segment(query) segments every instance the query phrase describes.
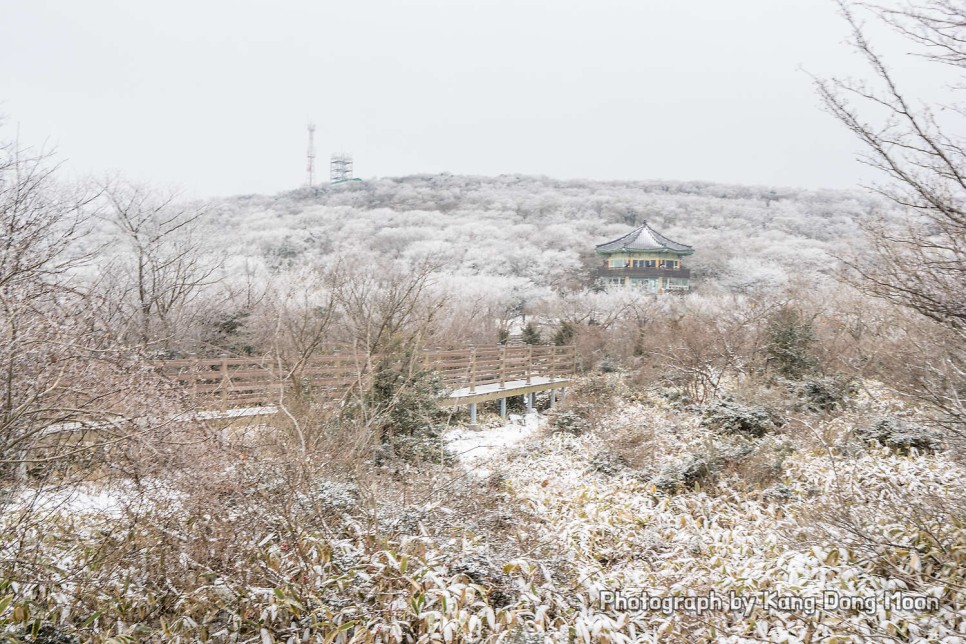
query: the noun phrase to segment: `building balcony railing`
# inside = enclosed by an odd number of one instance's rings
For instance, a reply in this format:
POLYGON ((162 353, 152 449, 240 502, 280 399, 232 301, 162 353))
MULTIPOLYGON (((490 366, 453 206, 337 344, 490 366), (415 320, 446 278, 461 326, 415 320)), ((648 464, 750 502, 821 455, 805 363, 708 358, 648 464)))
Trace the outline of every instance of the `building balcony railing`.
POLYGON ((659 277, 690 278, 690 270, 685 268, 676 269, 650 268, 617 268, 603 267, 598 269, 597 274, 598 278, 621 277, 648 278, 659 277))

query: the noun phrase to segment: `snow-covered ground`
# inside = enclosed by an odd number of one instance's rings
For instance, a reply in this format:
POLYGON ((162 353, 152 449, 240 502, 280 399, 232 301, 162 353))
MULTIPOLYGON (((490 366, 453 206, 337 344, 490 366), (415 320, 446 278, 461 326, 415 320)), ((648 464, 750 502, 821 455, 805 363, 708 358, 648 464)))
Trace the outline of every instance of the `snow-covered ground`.
MULTIPOLYGON (((264 523, 253 529, 246 520, 231 524, 240 557, 204 587, 175 587, 186 599, 174 609, 183 617, 180 635, 230 630, 210 609, 214 604, 227 614, 258 607, 263 642, 304 637, 298 621, 305 605, 335 607, 313 613, 318 633, 328 635, 364 614, 368 621, 354 631, 356 640, 404 641, 507 641, 527 630, 535 641, 619 642, 966 642, 963 584, 966 544, 959 519, 946 520, 945 504, 963 498, 963 465, 943 452, 902 454, 875 444, 845 443, 854 425, 879 412, 876 400, 859 395, 845 414, 821 418, 823 434, 793 428, 748 440, 714 433, 701 425, 701 416, 658 398, 624 403, 596 418, 597 428, 579 433, 540 431, 545 419, 534 413, 476 430, 458 427, 444 436, 465 472, 439 500, 405 508, 383 550, 370 548, 372 532, 357 521, 355 486, 326 485, 323 494, 343 513, 347 532, 332 537, 308 526, 298 542, 327 553, 310 567, 301 565, 303 550, 264 523), (709 478, 662 490, 656 483, 666 471, 740 443, 755 448, 709 478), (670 602, 732 596, 739 602, 702 609, 670 602), (651 598, 636 608, 611 602, 618 591, 633 599, 651 598), (921 600, 926 607, 891 605, 892 596, 921 600), (472 480, 499 471, 492 481, 472 480), (285 605, 281 587, 294 599, 285 605), (383 597, 395 597, 388 611, 383 597)), ((35 526, 10 525, 48 566, 85 576, 87 602, 113 619, 153 609, 155 579, 138 569, 142 549, 154 553, 158 534, 177 537, 164 571, 178 583, 197 578, 210 559, 194 554, 222 544, 210 535, 207 515, 182 509, 163 484, 145 487, 77 488, 72 494, 44 491, 36 503, 52 511, 40 540, 35 526), (137 500, 158 507, 126 577, 102 566, 100 552, 113 547, 115 516, 137 500), (189 519, 169 534, 169 520, 183 515, 189 519)), ((67 611, 76 603, 64 584, 41 605, 67 611)), ((96 625, 101 642, 122 627, 104 620, 96 625)), ((161 625, 159 639, 174 639, 161 625)))
POLYGON ((507 423, 501 427, 491 428, 482 427, 478 429, 458 428, 447 432, 444 437, 447 446, 466 468, 481 476, 487 476, 490 472, 486 465, 499 458, 504 457, 509 449, 517 445, 533 434, 545 422, 545 418, 536 412, 532 412, 525 415, 509 414, 507 423))
POLYGON ((52 488, 27 488, 20 491, 6 507, 0 506, 1 511, 29 509, 34 512, 67 516, 89 515, 110 518, 120 517, 125 511, 153 507, 162 502, 173 502, 178 500, 180 495, 163 482, 143 479, 138 486, 127 482, 115 482, 109 485, 86 484, 52 488))

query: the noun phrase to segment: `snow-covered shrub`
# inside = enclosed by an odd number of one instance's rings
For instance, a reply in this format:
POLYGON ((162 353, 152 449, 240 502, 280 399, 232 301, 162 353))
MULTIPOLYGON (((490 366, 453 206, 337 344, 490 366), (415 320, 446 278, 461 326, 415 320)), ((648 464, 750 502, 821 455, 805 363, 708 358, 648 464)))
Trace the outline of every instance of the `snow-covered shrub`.
POLYGON ((726 467, 734 467, 754 452, 755 446, 745 439, 732 442, 713 443, 687 453, 680 459, 663 466, 651 481, 659 490, 666 492, 684 491, 698 484, 712 485, 726 467))
POLYGON ((437 374, 421 368, 410 368, 410 363, 415 359, 411 353, 405 353, 397 360, 386 358, 377 366, 372 386, 366 400, 370 412, 376 415, 375 425, 379 428, 380 442, 375 455, 376 463, 381 464, 395 458, 411 461, 445 462, 449 457, 443 446, 441 421, 442 411, 439 405, 439 399, 443 386, 437 374))
POLYGON ((682 461, 664 466, 652 481, 658 490, 669 493, 693 487, 695 483, 699 483, 707 480, 714 476, 717 470, 718 464, 715 460, 689 453, 682 461))
POLYGON ((522 627, 519 627, 512 630, 504 641, 508 644, 545 644, 547 640, 545 634, 538 632, 531 632, 522 627))
POLYGON ((22 629, 18 637, 12 639, 13 642, 29 642, 35 644, 80 644, 80 638, 49 622, 42 622, 36 621, 29 626, 22 629))
POLYGON ((854 379, 840 376, 808 378, 800 381, 786 381, 787 386, 803 400, 805 410, 813 412, 828 412, 844 407, 852 396, 858 391, 854 379))
POLYGON ((591 459, 589 469, 590 471, 608 476, 614 475, 628 467, 628 463, 622 456, 609 451, 603 450, 596 453, 591 459))
POLYGON ((553 416, 555 425, 559 417, 566 431, 572 433, 588 431, 597 427, 599 421, 604 414, 614 408, 620 398, 628 393, 624 382, 619 376, 607 374, 596 374, 580 379, 570 388, 553 416))
POLYGON ((766 352, 781 376, 793 379, 800 378, 815 368, 816 362, 813 352, 813 346, 818 338, 811 320, 807 319, 801 311, 795 308, 787 306, 776 311, 769 319, 766 331, 766 352))
POLYGON ((792 488, 785 484, 781 483, 777 483, 762 491, 761 497, 764 501, 780 503, 790 501, 793 497, 793 492, 792 488))
POLYGON ((465 575, 469 582, 481 586, 487 590, 488 603, 495 608, 505 607, 512 603, 515 593, 513 586, 513 579, 508 575, 483 552, 471 552, 459 558, 449 567, 450 573, 465 575))
POLYGON ((657 394, 662 398, 673 405, 679 405, 683 406, 689 404, 690 399, 687 392, 683 388, 672 386, 664 386, 657 389, 657 394))
POLYGON ((395 459, 410 463, 418 463, 422 462, 444 464, 452 463, 454 458, 452 454, 445 446, 443 438, 444 428, 439 425, 426 425, 415 433, 394 435, 386 437, 379 445, 374 456, 374 462, 378 465, 387 464, 395 459))
POLYGON ((341 513, 348 512, 357 506, 361 499, 358 486, 354 483, 338 481, 322 480, 315 485, 313 497, 324 506, 341 513))
POLYGON ((932 452, 940 450, 942 446, 938 435, 935 431, 923 426, 910 423, 894 416, 887 416, 878 420, 870 426, 857 429, 856 434, 859 439, 865 442, 875 442, 881 445, 897 451, 901 454, 909 454, 911 449, 915 449, 920 452, 932 452))
POLYGON ((581 435, 589 429, 589 424, 586 418, 576 411, 572 409, 566 409, 564 410, 554 410, 549 415, 548 421, 551 432, 563 432, 575 435, 581 435))
POLYGON ((414 435, 422 433, 440 416, 439 397, 443 390, 443 386, 438 376, 433 372, 422 369, 411 370, 408 365, 414 358, 410 355, 404 355, 399 362, 387 359, 377 367, 370 394, 370 404, 384 415, 383 436, 414 435))
POLYGON ((597 367, 598 371, 603 374, 610 374, 619 372, 620 366, 613 356, 609 355, 606 355, 598 362, 597 367))
POLYGON ((739 443, 732 448, 731 455, 725 469, 732 471, 747 485, 753 488, 763 489, 775 485, 784 475, 784 465, 786 460, 794 451, 792 445, 782 437, 777 435, 767 435, 750 443, 739 443))
POLYGON ((719 400, 705 408, 701 422, 702 426, 722 434, 736 434, 754 437, 760 437, 776 429, 776 423, 771 413, 763 407, 746 405, 730 400, 719 400))

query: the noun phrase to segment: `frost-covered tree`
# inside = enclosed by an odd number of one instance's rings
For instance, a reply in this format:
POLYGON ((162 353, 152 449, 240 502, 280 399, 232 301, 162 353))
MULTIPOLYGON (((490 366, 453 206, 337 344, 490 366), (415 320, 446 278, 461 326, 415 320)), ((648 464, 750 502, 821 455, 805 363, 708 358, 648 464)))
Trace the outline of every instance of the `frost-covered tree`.
MULTIPOLYGON (((951 110, 960 116, 966 114, 966 103, 931 105, 909 94, 867 37, 851 3, 839 3, 852 29, 852 42, 872 71, 872 81, 833 79, 818 82, 819 91, 829 111, 861 140, 866 150, 861 160, 882 172, 886 180, 874 189, 895 203, 906 215, 899 225, 871 219, 865 224, 873 249, 867 259, 852 262, 864 285, 876 295, 909 307, 966 337, 966 136, 961 135, 958 122, 940 119, 938 113, 951 110)), ((958 71, 954 76, 961 81, 966 62, 966 2, 959 0, 931 0, 894 8, 863 4, 872 14, 907 38, 922 57, 958 71)))
POLYGON ((207 251, 205 240, 200 235, 199 224, 206 211, 203 207, 193 207, 177 203, 174 195, 162 193, 149 187, 116 180, 105 184, 102 189, 107 202, 105 218, 114 226, 119 243, 112 260, 103 270, 111 277, 105 282, 109 290, 106 297, 115 304, 114 323, 122 334, 143 346, 171 347, 174 338, 194 321, 185 319, 190 306, 201 294, 204 288, 217 282, 219 263, 214 254, 207 251))
POLYGON ((829 111, 864 144, 863 162, 880 171, 885 180, 873 189, 894 203, 904 215, 900 222, 872 218, 863 223, 871 249, 849 259, 856 281, 866 292, 910 309, 950 331, 952 340, 942 343, 937 358, 920 365, 921 384, 933 404, 945 412, 952 428, 964 431, 966 384, 966 239, 966 135, 962 134, 961 119, 965 113, 963 74, 966 67, 966 3, 962 0, 925 0, 898 5, 861 4, 839 0, 840 9, 851 28, 851 42, 867 64, 871 78, 862 81, 837 78, 817 81, 818 90, 829 111), (860 14, 893 28, 920 58, 950 72, 954 94, 949 101, 934 102, 914 96, 870 40, 860 14))

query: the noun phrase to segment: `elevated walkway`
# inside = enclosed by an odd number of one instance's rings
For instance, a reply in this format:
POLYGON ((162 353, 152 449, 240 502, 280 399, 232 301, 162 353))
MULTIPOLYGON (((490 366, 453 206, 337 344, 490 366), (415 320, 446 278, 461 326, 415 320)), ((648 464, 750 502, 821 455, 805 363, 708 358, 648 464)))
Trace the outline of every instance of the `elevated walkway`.
POLYGON ((506 381, 503 385, 494 383, 478 386, 474 388, 464 387, 453 390, 441 403, 444 406, 452 406, 465 405, 496 400, 515 395, 524 395, 567 388, 573 383, 572 379, 537 377, 532 377, 530 382, 523 380, 506 381))
POLYGON ((290 390, 295 393, 310 391, 313 396, 338 400, 353 392, 362 393, 370 389, 374 375, 386 369, 405 374, 434 373, 448 393, 440 400, 443 406, 468 406, 474 425, 477 403, 500 400, 501 414, 506 415, 506 397, 523 395, 529 409, 533 407, 536 392, 550 391, 552 404, 557 392, 572 384, 577 352, 573 346, 520 345, 516 346, 493 346, 424 351, 407 357, 368 355, 332 350, 330 354, 316 356, 295 370, 286 371, 270 357, 200 359, 192 358, 156 362, 154 367, 176 382, 196 399, 198 409, 219 410, 223 413, 239 407, 248 408, 270 405, 285 396, 290 390))

